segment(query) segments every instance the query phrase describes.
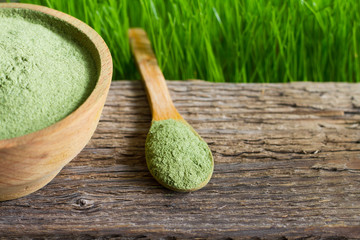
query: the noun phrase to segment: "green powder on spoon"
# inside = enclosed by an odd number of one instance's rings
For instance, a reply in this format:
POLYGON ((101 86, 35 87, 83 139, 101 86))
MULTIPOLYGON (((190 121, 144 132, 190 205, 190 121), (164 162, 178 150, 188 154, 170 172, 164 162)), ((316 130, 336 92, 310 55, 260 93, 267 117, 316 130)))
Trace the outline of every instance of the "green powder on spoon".
POLYGON ((198 188, 202 183, 210 178, 213 168, 211 152, 206 143, 197 135, 193 131, 188 125, 180 121, 169 119, 167 120, 153 121, 146 140, 145 148, 147 164, 152 175, 161 183, 173 189, 181 189, 185 191, 198 188))
POLYGON ((46 22, 40 13, 29 10, 9 9, 0 9, 0 139, 6 139, 23 135, 45 128, 64 118, 80 106, 91 93, 96 83, 97 73, 94 62, 89 53, 69 36, 64 34, 50 23, 46 22))

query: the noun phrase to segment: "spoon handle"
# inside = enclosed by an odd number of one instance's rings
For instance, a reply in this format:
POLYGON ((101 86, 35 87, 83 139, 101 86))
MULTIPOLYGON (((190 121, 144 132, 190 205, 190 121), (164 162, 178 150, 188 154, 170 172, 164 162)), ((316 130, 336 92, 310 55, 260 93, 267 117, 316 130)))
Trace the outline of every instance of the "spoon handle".
POLYGON ((150 41, 147 36, 146 32, 142 29, 138 28, 129 29, 129 33, 130 45, 137 64, 139 70, 142 76, 142 79, 145 86, 150 106, 152 113, 152 118, 156 121, 160 120, 173 119, 182 119, 181 115, 179 114, 174 105, 171 98, 166 84, 165 79, 159 67, 154 53, 152 49, 150 41))

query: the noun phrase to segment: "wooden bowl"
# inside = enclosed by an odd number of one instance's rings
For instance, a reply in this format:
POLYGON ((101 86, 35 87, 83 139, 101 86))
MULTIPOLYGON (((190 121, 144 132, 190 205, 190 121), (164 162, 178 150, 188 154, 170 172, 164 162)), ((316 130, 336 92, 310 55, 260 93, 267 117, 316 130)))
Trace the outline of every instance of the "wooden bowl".
POLYGON ((48 8, 40 6, 28 4, 8 3, 1 3, 0 8, 13 8, 28 9, 39 12, 39 17, 53 19, 52 23, 58 24, 62 31, 73 36, 76 40, 87 49, 92 56, 96 64, 98 71, 98 81, 93 91, 88 98, 79 108, 62 120, 44 129, 22 136, 4 140, 0 140, 0 201, 8 200, 18 198, 34 192, 49 183, 60 171, 69 162, 83 149, 90 139, 96 128, 106 99, 111 82, 113 68, 111 55, 104 41, 94 30, 84 23, 77 19, 61 12, 48 8))

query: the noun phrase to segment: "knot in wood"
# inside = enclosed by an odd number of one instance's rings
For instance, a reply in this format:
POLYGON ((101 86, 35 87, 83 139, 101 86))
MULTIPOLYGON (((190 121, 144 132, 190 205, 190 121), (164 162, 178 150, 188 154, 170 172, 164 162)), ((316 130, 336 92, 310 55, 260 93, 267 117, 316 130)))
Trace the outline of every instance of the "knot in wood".
POLYGON ((94 201, 83 198, 79 198, 76 202, 76 205, 77 203, 80 207, 84 208, 88 208, 93 206, 94 205, 94 201))

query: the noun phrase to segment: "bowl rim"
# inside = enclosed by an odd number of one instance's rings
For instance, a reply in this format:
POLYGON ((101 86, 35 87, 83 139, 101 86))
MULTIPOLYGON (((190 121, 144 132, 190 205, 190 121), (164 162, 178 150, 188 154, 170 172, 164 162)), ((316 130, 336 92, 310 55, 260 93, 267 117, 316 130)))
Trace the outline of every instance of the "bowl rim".
POLYGON ((93 44, 99 55, 100 61, 100 66, 99 73, 96 84, 92 92, 80 106, 60 121, 56 122, 49 126, 39 130, 21 136, 0 140, 0 149, 8 148, 24 144, 37 138, 37 137, 49 135, 49 134, 60 130, 81 116, 83 112, 90 110, 92 106, 97 104, 105 93, 106 95, 112 80, 113 66, 111 54, 105 42, 99 34, 92 28, 80 20, 65 13, 46 7, 34 4, 14 3, 0 3, 0 8, 8 8, 27 9, 43 13, 59 19, 79 30, 82 34, 86 35, 93 44))

